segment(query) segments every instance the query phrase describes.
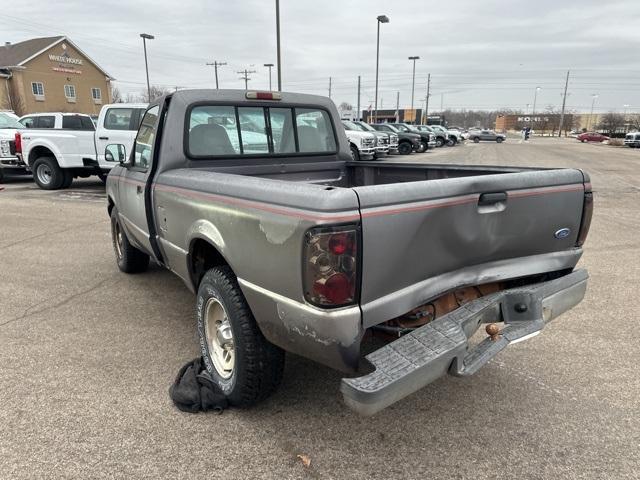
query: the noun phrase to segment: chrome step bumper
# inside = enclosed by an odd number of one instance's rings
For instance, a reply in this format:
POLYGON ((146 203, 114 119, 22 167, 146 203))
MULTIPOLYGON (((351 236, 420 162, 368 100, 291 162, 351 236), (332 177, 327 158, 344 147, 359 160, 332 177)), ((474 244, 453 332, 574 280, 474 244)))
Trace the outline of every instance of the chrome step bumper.
POLYGON ((585 295, 588 276, 587 270, 577 270, 561 278, 528 286, 501 291, 475 300, 392 342, 366 356, 367 360, 376 368, 372 373, 356 378, 342 378, 341 389, 345 403, 360 414, 371 415, 422 388, 447 373, 457 376, 472 375, 509 344, 525 340, 538 334, 547 323, 579 303, 585 295), (505 327, 493 339, 488 337, 470 350, 468 340, 482 323, 505 322, 505 327))

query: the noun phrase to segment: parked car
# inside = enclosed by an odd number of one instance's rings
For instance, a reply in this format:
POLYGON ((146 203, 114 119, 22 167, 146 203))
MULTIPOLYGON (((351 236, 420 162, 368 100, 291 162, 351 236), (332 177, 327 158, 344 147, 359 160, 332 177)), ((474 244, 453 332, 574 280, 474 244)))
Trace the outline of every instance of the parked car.
POLYGON ((420 131, 425 132, 429 132, 434 136, 435 142, 435 147, 441 147, 450 143, 448 137, 447 133, 433 128, 433 126, 429 125, 416 125, 415 128, 420 131))
POLYGON ((377 141, 376 152, 376 156, 383 154, 398 153, 398 135, 394 133, 378 131, 366 123, 361 121, 352 121, 351 123, 362 131, 372 133, 376 135, 377 141))
POLYGON ((624 142, 626 146, 633 148, 636 147, 640 147, 640 132, 633 132, 626 134, 624 142))
POLYGON ((474 130, 470 132, 468 138, 472 140, 475 144, 481 141, 493 141, 498 143, 502 143, 506 138, 506 134, 497 133, 492 130, 474 130))
MULTIPOLYGON (((372 159, 377 151, 377 139, 374 133, 365 132, 348 120, 341 120, 342 124, 345 130, 346 135, 350 142, 350 147, 353 160, 357 161, 361 159, 372 159)), ((385 150, 388 151, 388 146, 385 150)))
POLYGON ((432 148, 436 147, 437 143, 436 142, 435 135, 432 133, 419 130, 414 125, 410 125, 405 123, 389 123, 394 127, 400 131, 406 133, 411 133, 420 135, 421 140, 420 145, 416 152, 420 153, 432 148))
POLYGON ((391 134, 396 134, 398 137, 398 153, 402 155, 407 155, 421 148, 422 137, 418 134, 401 131, 388 123, 381 123, 379 124, 369 124, 370 126, 378 131, 385 132, 391 134))
POLYGON ((600 133, 596 132, 586 132, 577 136, 576 138, 583 143, 588 142, 599 142, 608 141, 609 137, 600 133))
POLYGON ((121 103, 105 105, 101 108, 96 128, 89 115, 73 113, 42 113, 26 115, 20 118, 20 123, 26 128, 17 135, 20 139, 19 152, 26 167, 33 172, 35 182, 40 188, 49 190, 69 187, 74 178, 98 175, 103 181, 114 164, 105 159, 104 149, 107 144, 114 141, 131 147, 143 113, 147 104, 127 104, 121 103))
POLYGON ((5 111, 0 111, 0 183, 4 179, 5 173, 10 171, 13 173, 26 173, 26 169, 16 149, 16 140, 17 134, 22 125, 18 122, 18 118, 13 112, 5 111))
POLYGON ((445 136, 447 146, 453 146, 455 145, 460 141, 456 134, 443 126, 439 125, 431 125, 432 130, 443 133, 445 136))
POLYGON ((352 374, 342 380, 341 391, 348 406, 363 414, 375 413, 448 373, 460 376, 471 375, 510 344, 536 336, 547 323, 582 301, 588 283, 586 270, 573 270, 582 254, 593 205, 589 175, 578 169, 497 167, 384 162, 352 162, 350 145, 334 103, 330 98, 291 93, 230 90, 180 90, 154 101, 145 113, 131 153, 124 144, 109 144, 104 155, 119 162, 107 177, 107 205, 117 266, 125 273, 145 271, 151 259, 178 275, 195 295, 196 324, 203 361, 209 376, 235 406, 250 406, 268 397, 282 380, 285 350, 352 374), (242 118, 260 109, 269 141, 262 153, 242 151, 242 118), (361 346, 367 332, 384 332, 385 343, 362 359, 361 346), (477 344, 468 340, 484 322, 490 337, 477 344), (226 129, 220 123, 240 118, 236 129, 226 129))

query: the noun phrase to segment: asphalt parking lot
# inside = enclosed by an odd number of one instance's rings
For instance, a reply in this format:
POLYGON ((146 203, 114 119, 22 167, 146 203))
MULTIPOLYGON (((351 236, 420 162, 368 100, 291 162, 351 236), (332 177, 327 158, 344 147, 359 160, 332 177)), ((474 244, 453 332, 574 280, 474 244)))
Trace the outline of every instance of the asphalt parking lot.
POLYGON ((471 478, 610 479, 640 478, 640 393, 638 325, 640 306, 634 295, 640 280, 640 150, 581 144, 573 140, 535 139, 527 145, 510 140, 502 144, 469 144, 411 156, 411 161, 581 167, 590 173, 596 198, 594 219, 581 263, 592 275, 586 299, 531 340, 509 347, 472 378, 444 378, 371 418, 361 418, 342 405, 338 389, 341 374, 300 358, 288 355, 284 381, 278 393, 259 407, 246 411, 230 409, 222 414, 183 414, 174 408, 166 391, 180 366, 198 354, 193 313, 194 298, 175 275, 154 266, 145 274, 129 276, 118 272, 112 249, 103 187, 97 180, 76 181, 69 191, 44 192, 28 180, 8 180, 0 200, 0 478, 471 478), (308 454, 312 466, 305 468, 296 455, 308 454))

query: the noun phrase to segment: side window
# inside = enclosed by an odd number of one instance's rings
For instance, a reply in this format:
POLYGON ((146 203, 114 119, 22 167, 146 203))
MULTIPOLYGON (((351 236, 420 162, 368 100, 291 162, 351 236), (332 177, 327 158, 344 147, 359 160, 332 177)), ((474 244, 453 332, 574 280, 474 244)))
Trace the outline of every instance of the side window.
POLYGON ((111 130, 131 130, 130 122, 133 112, 133 108, 109 108, 106 113, 104 120, 104 128, 111 130))
POLYGON ((293 127, 292 114, 291 109, 285 108, 270 108, 269 111, 274 153, 296 153, 295 136, 293 127))
POLYGON ((231 155, 240 154, 240 143, 238 135, 238 128, 236 121, 235 108, 231 106, 197 106, 192 109, 190 115, 188 138, 188 150, 190 155, 199 156, 231 155))
POLYGON ((336 152, 336 144, 334 135, 330 120, 327 113, 324 110, 296 108, 296 126, 298 134, 299 151, 309 153, 336 152))
POLYGON ((242 154, 252 154, 269 153, 269 148, 264 111, 263 107, 238 107, 238 116, 240 124, 240 134, 242 142, 242 154))
POLYGON ((133 166, 142 169, 147 169, 151 160, 151 152, 155 137, 156 129, 156 122, 159 111, 159 106, 156 105, 148 110, 145 114, 142 121, 135 140, 135 149, 133 161, 133 166))
POLYGON ((35 128, 35 121, 34 117, 25 117, 20 120, 20 123, 26 127, 27 128, 35 128))
POLYGON ((90 117, 79 115, 63 115, 62 127, 63 129, 82 130, 94 130, 93 122, 91 121, 90 117))
POLYGON ((36 128, 52 129, 55 128, 55 117, 53 116, 38 116, 40 117, 36 117, 36 128))

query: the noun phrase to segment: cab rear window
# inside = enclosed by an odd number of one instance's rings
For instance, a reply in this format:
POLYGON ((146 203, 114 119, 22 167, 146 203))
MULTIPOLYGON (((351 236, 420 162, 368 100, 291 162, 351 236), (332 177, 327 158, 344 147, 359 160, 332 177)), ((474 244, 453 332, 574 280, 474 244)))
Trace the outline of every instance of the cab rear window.
POLYGON ((329 114, 322 109, 250 106, 200 105, 190 109, 186 144, 188 156, 196 158, 252 156, 328 154, 336 153, 336 141, 334 131, 329 114))

